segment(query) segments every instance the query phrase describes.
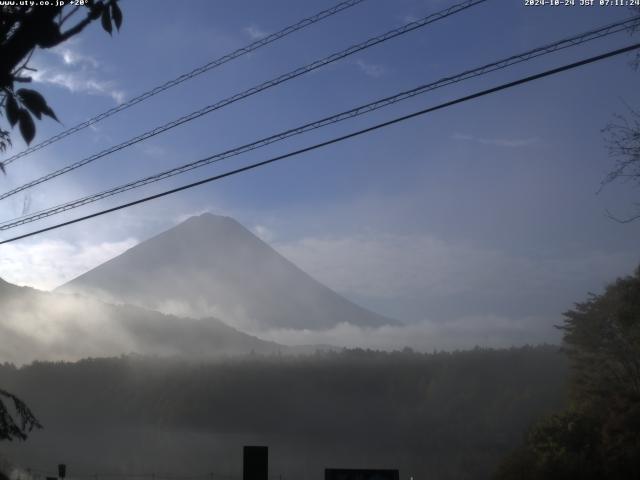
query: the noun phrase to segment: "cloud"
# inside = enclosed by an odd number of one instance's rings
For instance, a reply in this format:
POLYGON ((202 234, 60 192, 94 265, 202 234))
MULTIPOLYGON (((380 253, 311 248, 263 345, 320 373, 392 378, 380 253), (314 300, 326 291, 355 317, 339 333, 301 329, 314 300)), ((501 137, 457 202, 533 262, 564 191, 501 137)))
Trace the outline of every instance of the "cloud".
POLYGON ((101 356, 135 351, 135 344, 132 336, 117 324, 114 317, 104 305, 92 300, 79 297, 25 292, 21 295, 12 296, 5 293, 2 303, 3 315, 0 321, 0 336, 4 339, 0 348, 0 354, 4 360, 21 364, 38 359, 75 360, 87 356, 101 356))
POLYGON ((172 221, 170 226, 172 227, 177 225, 187 220, 192 217, 196 217, 205 214, 213 213, 217 215, 224 216, 232 216, 232 214, 227 210, 219 206, 214 206, 210 204, 194 210, 187 210, 186 213, 181 213, 175 216, 172 221))
POLYGON ((287 258, 332 289, 372 308, 393 305, 382 313, 399 318, 422 319, 435 316, 448 319, 474 314, 486 315, 491 314, 519 318, 553 312, 557 315, 577 301, 581 300, 589 290, 600 290, 603 284, 631 271, 639 260, 636 252, 577 251, 569 257, 534 258, 479 246, 463 241, 446 241, 429 234, 399 235, 365 235, 309 237, 294 241, 276 243, 275 248, 287 258))
POLYGON ((374 78, 378 78, 382 76, 387 71, 384 67, 380 65, 368 63, 361 59, 357 59, 355 63, 364 74, 370 77, 374 78))
POLYGON ((118 104, 122 103, 125 98, 125 93, 115 87, 115 83, 111 81, 105 81, 99 80, 88 75, 83 72, 66 72, 57 70, 54 68, 47 68, 39 67, 37 72, 33 72, 31 76, 34 82, 52 84, 66 89, 73 93, 85 93, 93 95, 109 96, 118 104))
POLYGON ((478 249, 470 245, 450 243, 429 235, 399 235, 385 234, 368 236, 361 235, 338 237, 308 237, 292 243, 276 245, 277 249, 285 256, 313 275, 340 291, 364 296, 391 298, 421 292, 427 288, 433 295, 456 295, 486 284, 486 275, 489 267, 504 269, 505 264, 512 265, 518 261, 496 251, 478 249))
POLYGON ((63 48, 53 49, 46 55, 40 57, 32 63, 36 71, 30 74, 34 82, 54 85, 65 89, 73 93, 83 93, 111 97, 118 105, 125 100, 125 92, 118 88, 116 81, 104 79, 105 73, 99 61, 93 57, 81 53, 73 44, 63 48), (52 56, 56 58, 52 62, 52 56))
POLYGON ((62 59, 65 65, 72 66, 77 66, 77 65, 90 67, 94 69, 98 69, 101 66, 97 59, 91 56, 82 54, 75 50, 74 50, 68 46, 54 48, 51 51, 62 59))
POLYGON ((20 243, 8 244, 0 246, 0 277, 11 283, 19 285, 26 285, 41 289, 50 290, 116 256, 138 243, 133 237, 125 240, 116 242, 86 243, 75 244, 67 241, 59 240, 44 240, 32 243, 20 243))
POLYGON ((252 25, 243 28, 243 32, 248 35, 251 39, 256 40, 266 37, 269 34, 258 27, 254 25, 252 25))
POLYGON ((208 358, 242 352, 246 353, 253 348, 263 352, 272 352, 277 348, 245 336, 222 323, 211 319, 202 321, 163 315, 159 313, 130 306, 118 306, 106 304, 84 296, 46 293, 31 289, 0 285, 2 292, 0 300, 3 314, 0 318, 0 357, 2 361, 23 364, 36 360, 49 361, 76 361, 82 358, 112 356, 132 353, 157 356, 182 356, 208 358))
POLYGON ((425 321, 413 324, 400 326, 386 326, 371 328, 359 327, 346 323, 340 324, 330 329, 321 331, 284 329, 272 330, 258 334, 259 338, 291 346, 308 345, 328 345, 352 348, 366 348, 386 350, 398 350, 407 347, 420 351, 468 349, 480 346, 487 348, 499 348, 532 344, 559 343, 561 334, 554 326, 554 319, 542 317, 528 317, 518 320, 496 315, 463 317, 446 323, 425 321))
POLYGON ((530 146, 539 143, 539 139, 535 138, 515 139, 509 139, 503 138, 491 139, 476 137, 471 135, 459 133, 454 133, 451 138, 455 140, 468 141, 488 145, 510 148, 516 148, 530 146))
POLYGON ((256 225, 252 230, 255 235, 256 235, 265 242, 269 243, 275 240, 276 236, 274 231, 263 225, 256 225))

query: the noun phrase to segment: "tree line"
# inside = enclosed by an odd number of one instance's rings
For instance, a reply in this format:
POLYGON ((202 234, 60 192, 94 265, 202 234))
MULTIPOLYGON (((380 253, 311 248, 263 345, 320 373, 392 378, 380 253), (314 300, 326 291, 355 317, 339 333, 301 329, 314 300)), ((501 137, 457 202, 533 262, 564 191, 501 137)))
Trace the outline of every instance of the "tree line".
MULTIPOLYGON (((364 462, 375 462, 383 454, 417 476, 436 478, 488 478, 502 456, 521 439, 526 427, 536 418, 562 408, 566 399, 566 360, 556 345, 499 350, 483 349, 456 352, 418 353, 409 350, 390 352, 364 350, 326 351, 307 356, 250 355, 207 363, 182 360, 130 356, 118 358, 89 359, 74 363, 36 363, 19 368, 9 364, 0 365, 0 382, 29 399, 48 433, 82 430, 98 437, 105 428, 203 432, 225 435, 247 433, 293 439, 302 445, 320 444, 315 458, 319 463, 337 443, 364 462)), ((29 440, 38 442, 39 431, 29 440)), ((119 441, 127 442, 127 434, 119 441)))

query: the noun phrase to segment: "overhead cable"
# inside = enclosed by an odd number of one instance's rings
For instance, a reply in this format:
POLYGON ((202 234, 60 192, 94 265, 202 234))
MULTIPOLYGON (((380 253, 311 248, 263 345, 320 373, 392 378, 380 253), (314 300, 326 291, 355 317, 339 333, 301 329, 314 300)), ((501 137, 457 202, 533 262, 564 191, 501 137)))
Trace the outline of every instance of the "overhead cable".
POLYGON ((295 156, 331 145, 420 116, 455 105, 540 79, 635 50, 640 49, 640 43, 632 45, 546 71, 484 90, 406 115, 366 128, 275 157, 216 175, 185 185, 90 214, 37 230, 0 241, 0 245, 12 242, 94 218, 116 211, 124 209, 198 186, 271 164, 295 156))

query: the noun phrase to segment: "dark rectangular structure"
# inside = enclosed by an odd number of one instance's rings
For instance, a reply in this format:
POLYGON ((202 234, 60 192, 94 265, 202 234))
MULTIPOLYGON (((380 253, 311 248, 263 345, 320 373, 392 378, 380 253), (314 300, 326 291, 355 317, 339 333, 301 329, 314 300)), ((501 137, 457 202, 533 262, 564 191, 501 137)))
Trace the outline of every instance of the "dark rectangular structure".
POLYGON ((243 451, 243 480, 268 480, 268 446, 244 446, 243 451))
POLYGON ((399 471, 395 469, 339 469, 327 468, 325 471, 325 480, 399 480, 399 471))

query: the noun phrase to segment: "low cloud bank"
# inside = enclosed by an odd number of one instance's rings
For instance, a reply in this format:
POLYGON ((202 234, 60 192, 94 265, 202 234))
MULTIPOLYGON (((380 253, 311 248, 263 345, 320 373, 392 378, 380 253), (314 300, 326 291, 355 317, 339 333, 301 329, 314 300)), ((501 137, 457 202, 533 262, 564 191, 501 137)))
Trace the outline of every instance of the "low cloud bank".
POLYGON ((28 288, 21 288, 0 282, 0 339, 0 362, 8 362, 20 365, 38 360, 47 361, 74 361, 89 357, 110 357, 125 354, 133 354, 198 358, 210 358, 241 353, 271 353, 287 349, 278 345, 260 340, 238 331, 213 318, 199 320, 175 317, 128 305, 116 306, 81 296, 45 293, 28 288))
POLYGON ((499 348, 547 343, 558 344, 561 338, 561 333, 554 325, 560 323, 559 319, 540 317, 529 317, 515 320, 495 315, 489 316, 470 316, 443 323, 425 321, 414 324, 399 326, 384 326, 372 328, 365 328, 345 323, 340 324, 331 329, 320 331, 284 329, 275 329, 257 334, 260 338, 291 346, 316 344, 321 345, 331 345, 339 347, 380 349, 387 350, 399 350, 407 347, 423 352, 446 350, 469 349, 478 346, 482 347, 499 348))
POLYGON ((0 288, 0 303, 3 315, 0 319, 0 361, 23 364, 37 360, 60 361, 73 361, 88 357, 102 357, 133 353, 146 355, 175 356, 206 359, 235 354, 289 352, 293 353, 312 352, 312 345, 337 347, 399 350, 408 347, 418 351, 469 349, 476 346, 497 348, 530 344, 559 343, 561 333, 553 325, 560 322, 560 318, 532 317, 513 319, 498 315, 471 316, 439 323, 426 321, 402 326, 359 327, 348 323, 341 323, 330 329, 318 330, 281 328, 255 331, 252 336, 236 330, 213 318, 197 320, 172 316, 128 305, 116 306, 81 296, 54 294, 2 284, 0 288), (285 346, 306 347, 289 349, 285 346))
POLYGON ((287 258, 311 275, 340 293, 364 305, 401 320, 419 321, 425 318, 452 321, 459 318, 487 317, 525 318, 560 314, 585 297, 589 291, 598 292, 617 277, 630 274, 640 260, 637 252, 576 251, 569 256, 529 256, 476 245, 471 242, 447 241, 432 235, 387 235, 370 235, 307 237, 296 241, 276 243, 275 248, 287 258))

